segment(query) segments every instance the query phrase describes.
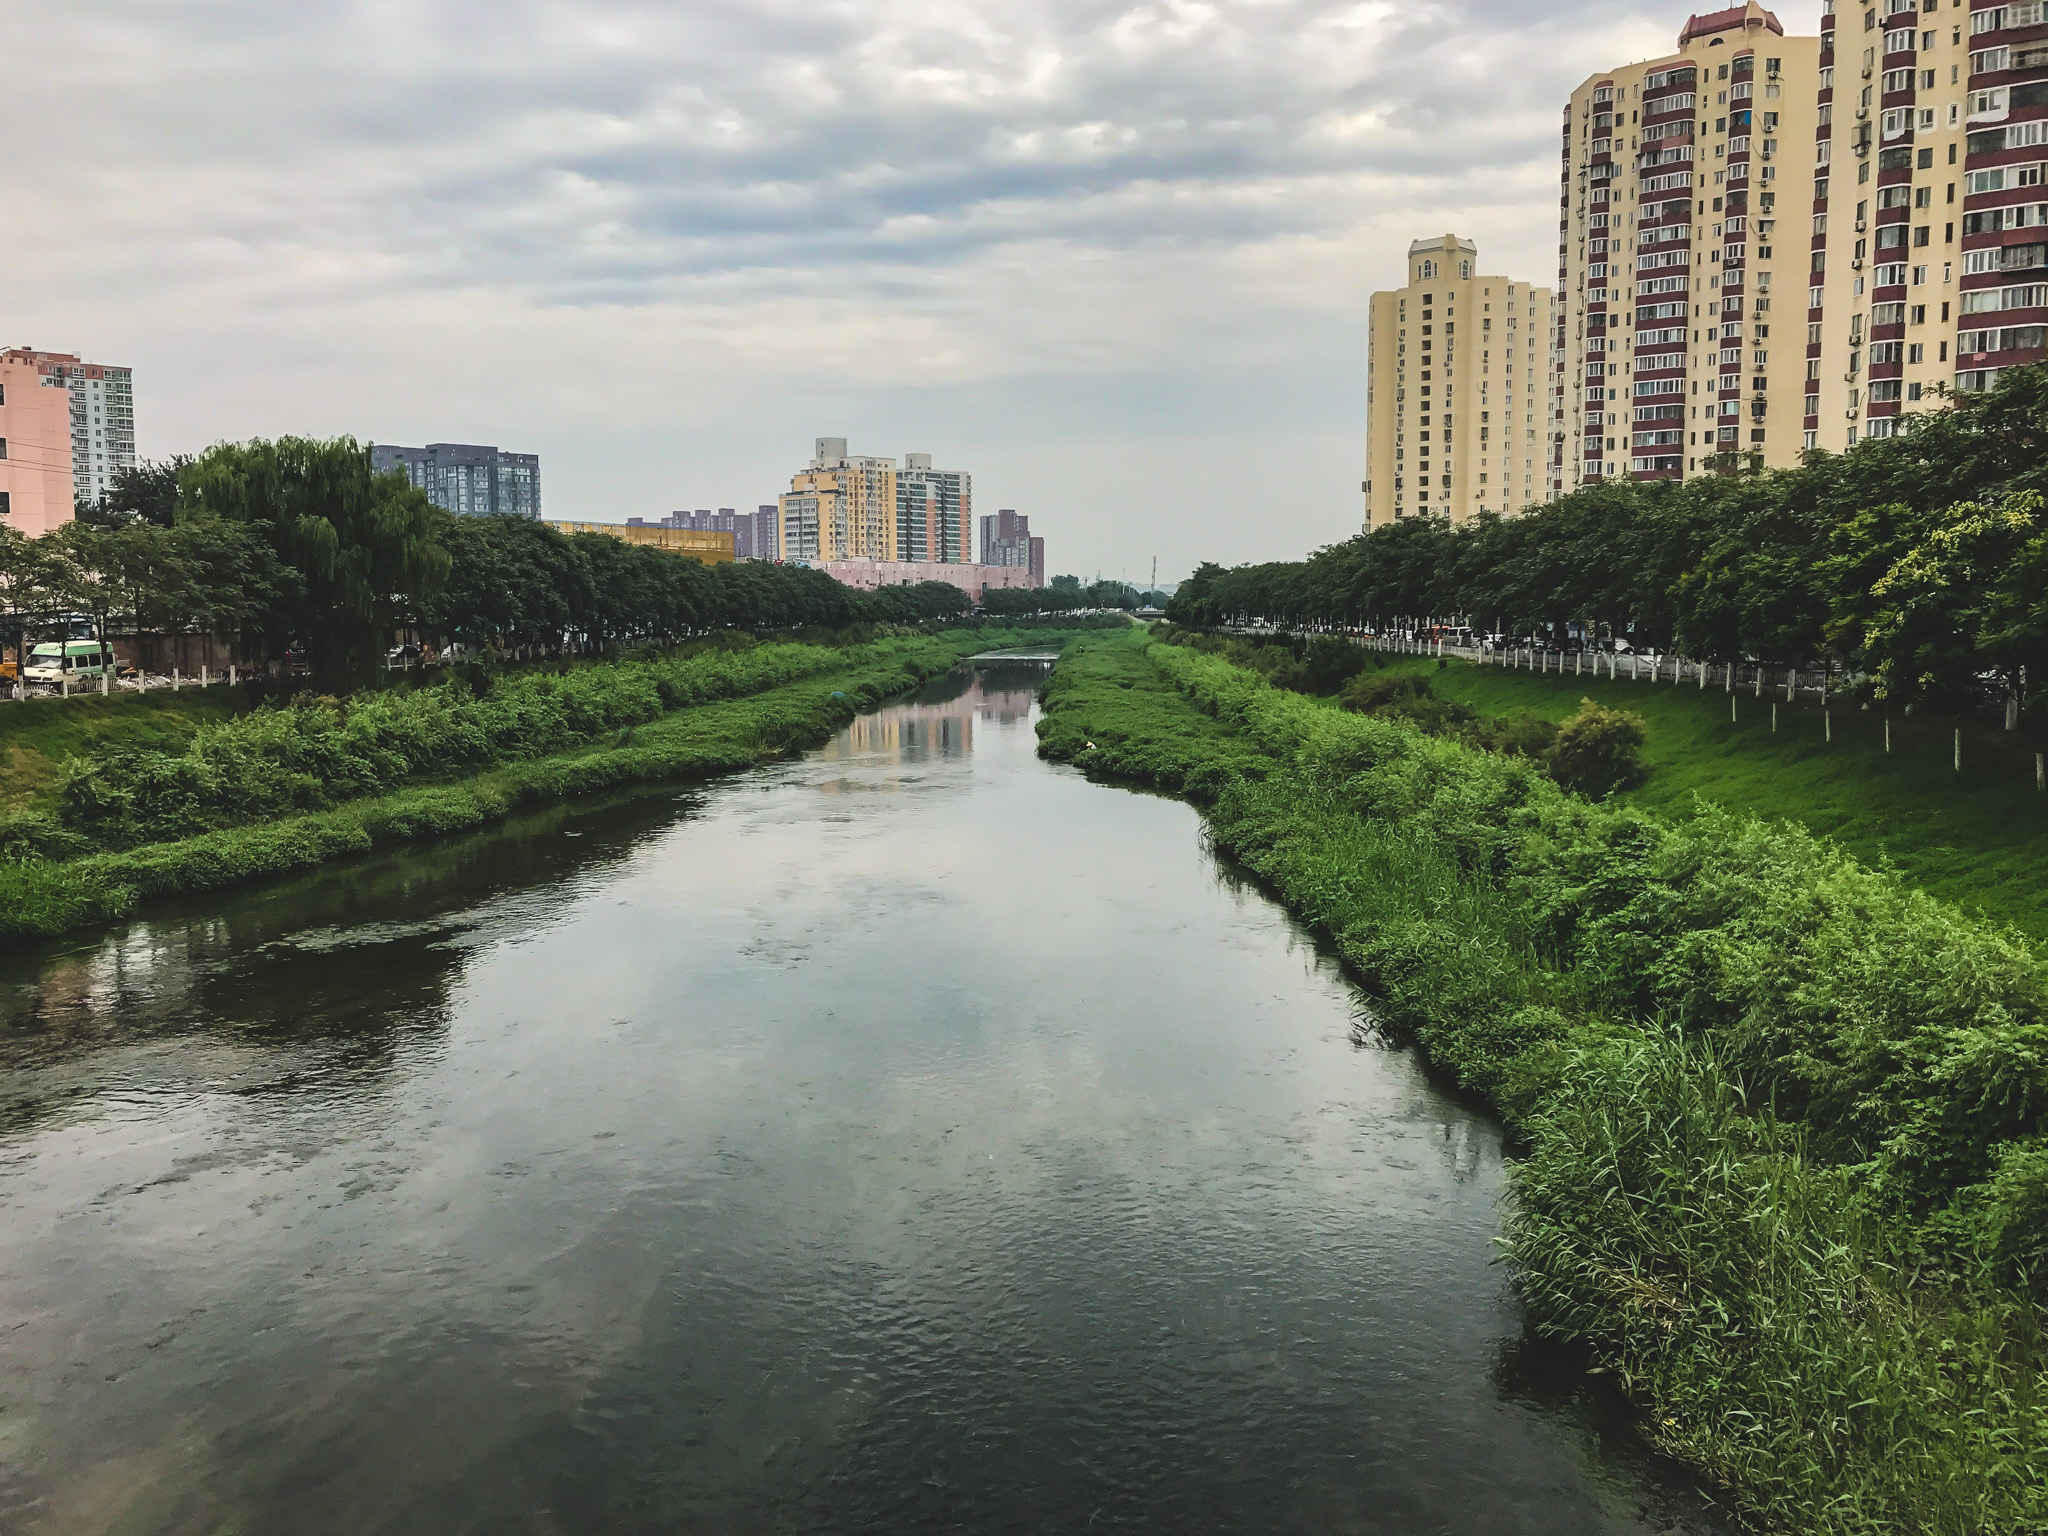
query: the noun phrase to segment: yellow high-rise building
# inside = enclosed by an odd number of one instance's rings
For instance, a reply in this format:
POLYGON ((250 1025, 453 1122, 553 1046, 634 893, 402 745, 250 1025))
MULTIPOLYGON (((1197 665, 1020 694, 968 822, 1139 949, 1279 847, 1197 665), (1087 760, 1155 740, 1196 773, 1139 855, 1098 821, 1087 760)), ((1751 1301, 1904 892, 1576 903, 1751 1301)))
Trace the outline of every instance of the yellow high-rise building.
POLYGON ((1405 516, 1437 516, 1461 522, 1482 511, 1510 513, 1549 495, 1550 354, 1554 321, 1551 290, 1518 280, 1480 274, 1475 243, 1452 233, 1411 244, 1406 287, 1373 294, 1370 306, 1366 530, 1405 516))
POLYGON ((848 455, 844 438, 816 438, 812 464, 793 475, 790 490, 780 497, 779 559, 814 563, 847 560, 893 561, 901 558, 897 535, 897 471, 894 459, 848 455))

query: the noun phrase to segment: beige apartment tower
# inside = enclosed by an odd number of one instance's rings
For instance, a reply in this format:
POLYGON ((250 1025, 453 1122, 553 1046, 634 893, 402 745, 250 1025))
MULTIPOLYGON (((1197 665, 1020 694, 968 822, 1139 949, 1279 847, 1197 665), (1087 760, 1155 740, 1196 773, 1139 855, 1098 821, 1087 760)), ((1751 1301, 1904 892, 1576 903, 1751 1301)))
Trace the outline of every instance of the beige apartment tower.
POLYGON ((1549 368, 1554 315, 1551 290, 1506 277, 1481 274, 1475 242, 1450 233, 1410 245, 1406 286, 1373 294, 1370 307, 1367 475, 1364 485, 1367 532, 1405 516, 1445 517, 1460 523, 1481 512, 1511 513, 1544 498, 1553 490, 1547 472, 1551 382, 1549 368))

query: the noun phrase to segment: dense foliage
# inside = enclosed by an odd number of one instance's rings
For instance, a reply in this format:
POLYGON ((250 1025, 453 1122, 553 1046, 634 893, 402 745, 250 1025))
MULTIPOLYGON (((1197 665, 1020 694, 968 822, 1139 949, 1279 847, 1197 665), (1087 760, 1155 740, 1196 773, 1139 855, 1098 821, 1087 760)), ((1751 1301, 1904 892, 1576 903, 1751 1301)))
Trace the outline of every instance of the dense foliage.
POLYGON ((1905 418, 1899 437, 1862 442, 1844 454, 1810 453, 1800 468, 1667 482, 1595 484, 1515 517, 1483 516, 1457 528, 1429 518, 1402 519, 1298 561, 1225 569, 1205 564, 1173 594, 1168 615, 1194 627, 1260 619, 1295 626, 1387 624, 1433 616, 1521 634, 1627 636, 1639 647, 1677 648, 1693 658, 1805 664, 1826 657, 1874 678, 1882 698, 1960 700, 1976 693, 1980 674, 1995 673, 2015 690, 2024 671, 2048 676, 2048 365, 2006 371, 1993 392, 1957 397, 1950 408, 1905 418))
POLYGON ((63 829, 94 846, 129 846, 281 817, 395 789, 413 782, 546 755, 648 722, 678 708, 747 695, 866 658, 861 651, 779 643, 501 677, 472 673, 421 689, 366 692, 347 699, 309 695, 203 727, 182 751, 104 749, 74 759, 60 787, 59 816, 63 829))
POLYGON ((2041 1333, 2048 1269, 2048 975, 2029 948, 1791 828, 1706 811, 1676 824, 1565 793, 1525 759, 1470 750, 1399 721, 1333 710, 1193 649, 1106 640, 1071 650, 1049 686, 1042 749, 1098 774, 1187 792, 1206 803, 1215 839, 1332 936, 1367 984, 1375 1019, 1501 1107, 1528 1145, 1515 1170, 1509 1247, 1537 1325, 1582 1341, 1647 1404, 1652 1436, 1730 1485, 1768 1524, 1804 1531, 2022 1531, 2048 1526, 2048 1411, 2041 1333))
POLYGON ((1142 593, 1125 582, 1100 580, 1086 584, 1074 575, 1056 575, 1042 588, 994 588, 985 593, 984 608, 991 615, 1047 614, 1109 609, 1134 610, 1163 595, 1156 593, 1142 593))
POLYGON ((945 582, 931 582, 865 593, 843 585, 820 570, 755 561, 710 565, 655 546, 631 544, 597 532, 566 533, 537 520, 508 517, 443 517, 439 534, 453 561, 446 587, 415 605, 411 617, 420 631, 442 641, 460 641, 473 648, 553 648, 569 634, 604 645, 627 641, 665 643, 720 629, 771 631, 810 627, 836 628, 859 622, 911 622, 960 617, 971 605, 965 593, 945 582))
MULTIPOLYGON (((32 540, 0 523, 0 645, 14 645, 83 614, 100 635, 132 634, 147 666, 170 634, 211 634, 249 661, 302 657, 324 687, 348 687, 377 672, 400 629, 444 645, 544 655, 630 643, 669 644, 721 630, 765 631, 957 620, 973 606, 967 593, 940 581, 859 592, 814 569, 754 561, 707 565, 685 555, 589 532, 571 535, 531 518, 453 516, 433 507, 402 474, 372 475, 368 450, 353 440, 282 439, 216 446, 198 457, 124 470, 108 497, 53 534, 32 540)), ((1117 604, 1082 601, 1073 577, 1052 601, 1026 591, 993 610, 1021 615, 1117 604)))

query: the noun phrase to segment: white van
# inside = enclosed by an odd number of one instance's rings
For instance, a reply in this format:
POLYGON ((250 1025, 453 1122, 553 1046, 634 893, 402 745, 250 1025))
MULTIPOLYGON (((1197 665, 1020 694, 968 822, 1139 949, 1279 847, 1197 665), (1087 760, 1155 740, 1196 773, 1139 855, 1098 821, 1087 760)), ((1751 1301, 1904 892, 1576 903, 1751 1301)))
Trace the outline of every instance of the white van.
POLYGON ((98 682, 115 661, 111 649, 99 640, 70 640, 39 643, 31 649, 22 675, 25 682, 58 685, 68 677, 73 684, 89 681, 98 682))

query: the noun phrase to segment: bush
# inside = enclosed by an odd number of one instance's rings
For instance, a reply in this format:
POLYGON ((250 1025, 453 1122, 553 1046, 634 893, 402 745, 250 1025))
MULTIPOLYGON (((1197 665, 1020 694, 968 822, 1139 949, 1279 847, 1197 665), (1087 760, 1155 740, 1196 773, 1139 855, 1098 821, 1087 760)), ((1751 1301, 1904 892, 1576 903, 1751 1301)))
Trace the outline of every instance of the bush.
POLYGON ((1544 763, 1553 778, 1565 788, 1594 798, 1641 783, 1646 774, 1639 758, 1647 734, 1644 718, 1634 712, 1607 708, 1585 697, 1578 712, 1558 729, 1556 739, 1544 755, 1544 763))
POLYGON ((1485 750, 1542 761, 1553 748, 1560 734, 1560 727, 1555 723, 1525 709, 1511 716, 1496 717, 1476 722, 1461 733, 1459 737, 1469 745, 1485 750))
POLYGON ((1335 693, 1364 669, 1366 651, 1340 636, 1318 635, 1309 639, 1302 659, 1306 671, 1304 691, 1320 695, 1335 693))

